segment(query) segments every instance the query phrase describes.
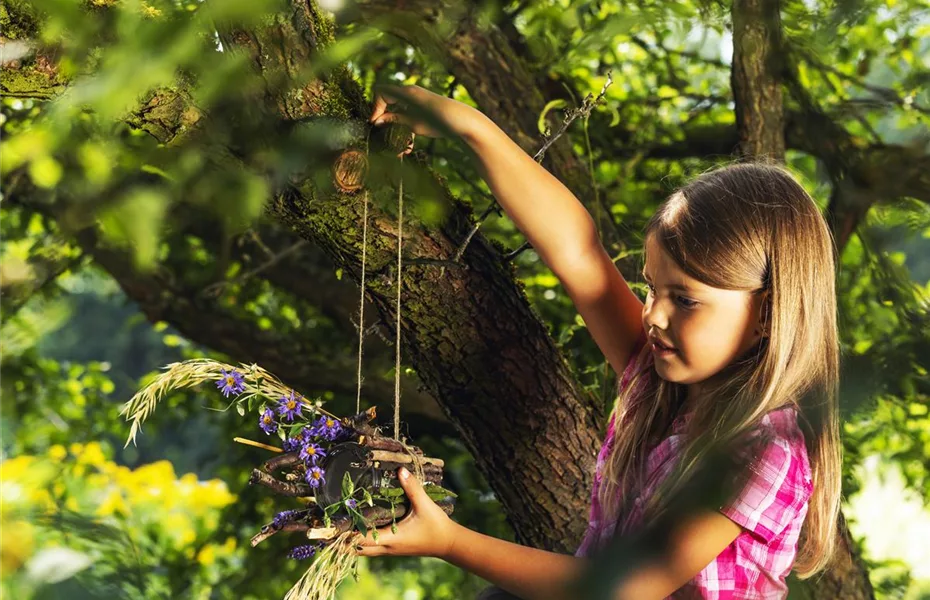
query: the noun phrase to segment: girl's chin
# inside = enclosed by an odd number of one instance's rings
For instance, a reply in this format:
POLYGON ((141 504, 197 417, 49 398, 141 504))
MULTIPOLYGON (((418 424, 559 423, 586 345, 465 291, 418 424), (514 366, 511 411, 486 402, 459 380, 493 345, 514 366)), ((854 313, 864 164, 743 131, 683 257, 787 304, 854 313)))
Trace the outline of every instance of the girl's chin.
POLYGON ((661 379, 674 383, 683 383, 688 377, 688 371, 680 364, 680 360, 675 357, 671 360, 654 360, 654 369, 661 379))

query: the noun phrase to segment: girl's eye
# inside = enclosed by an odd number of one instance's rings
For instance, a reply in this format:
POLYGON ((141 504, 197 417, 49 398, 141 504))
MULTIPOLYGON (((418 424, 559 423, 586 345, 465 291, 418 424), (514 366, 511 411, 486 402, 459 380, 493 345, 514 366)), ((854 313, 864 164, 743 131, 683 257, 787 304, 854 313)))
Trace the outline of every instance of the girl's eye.
POLYGON ((693 308, 697 306, 698 302, 692 300, 684 297, 678 296, 677 299, 682 306, 687 309, 693 308))
MULTIPOLYGON (((682 308, 691 309, 689 308, 694 308, 701 303, 694 300, 692 300, 683 296, 677 296, 676 299, 682 308)), ((647 281, 646 286, 646 295, 648 296, 655 293, 655 291, 652 286, 647 281)))

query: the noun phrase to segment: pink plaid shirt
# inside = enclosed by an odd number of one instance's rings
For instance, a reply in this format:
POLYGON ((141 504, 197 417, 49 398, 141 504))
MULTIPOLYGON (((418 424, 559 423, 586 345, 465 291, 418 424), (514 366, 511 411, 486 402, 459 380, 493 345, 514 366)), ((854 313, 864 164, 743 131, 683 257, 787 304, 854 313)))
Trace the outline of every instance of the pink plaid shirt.
MULTIPOLYGON (((795 559, 799 534, 806 515, 813 486, 804 437, 797 424, 797 413, 792 406, 769 412, 762 420, 757 431, 771 436, 751 465, 750 478, 732 502, 719 511, 744 528, 731 544, 692 579, 669 597, 676 599, 725 599, 729 600, 786 598, 787 592, 786 579, 795 559)), ((647 484, 629 512, 614 523, 602 523, 602 510, 597 498, 604 463, 613 443, 614 423, 611 417, 604 443, 597 458, 589 526, 575 556, 585 556, 598 548, 616 532, 628 533, 640 525, 642 503, 673 470, 681 444, 685 420, 678 418, 672 426, 672 434, 651 450, 647 458, 647 484)), ((621 387, 627 385, 635 369, 652 368, 653 358, 642 336, 638 342, 633 357, 621 377, 621 387)))

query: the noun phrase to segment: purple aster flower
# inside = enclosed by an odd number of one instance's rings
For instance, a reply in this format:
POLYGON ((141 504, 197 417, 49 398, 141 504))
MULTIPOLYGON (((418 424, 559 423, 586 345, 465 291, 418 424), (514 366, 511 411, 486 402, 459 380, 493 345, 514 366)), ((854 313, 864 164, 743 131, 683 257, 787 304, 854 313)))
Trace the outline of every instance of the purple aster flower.
POLYGON ((345 505, 351 509, 355 509, 357 506, 357 501, 354 499, 350 498, 345 501, 345 505))
POLYGON ((293 422, 295 418, 301 416, 301 409, 302 405, 300 396, 295 396, 294 390, 292 390, 289 397, 282 397, 279 401, 277 408, 279 415, 285 418, 288 422, 293 422))
POLYGON ((273 520, 273 526, 276 528, 281 528, 287 523, 292 520, 297 511, 293 510, 286 510, 276 514, 273 520))
POLYGON ((300 438, 296 438, 288 437, 283 442, 283 448, 285 452, 293 452, 298 450, 302 447, 302 442, 300 438))
POLYGON ((303 427, 300 432, 299 437, 303 442, 311 442, 314 436, 316 435, 314 427, 303 427))
POLYGON ((289 552, 288 557, 293 559, 300 560, 312 557, 317 552, 317 545, 305 545, 295 547, 289 552))
POLYGON ((307 470, 305 477, 306 482, 313 488, 317 488, 325 483, 324 472, 321 468, 314 466, 307 470))
POLYGON ((222 378, 216 382, 216 385, 222 392, 225 398, 232 394, 238 395, 245 390, 243 375, 236 370, 228 371, 221 369, 222 373, 222 378))
POLYGON ((309 442, 302 445, 299 456, 307 465, 316 465, 318 460, 326 456, 326 452, 317 444, 309 442))
POLYGON ((337 419, 323 414, 315 424, 313 429, 316 436, 321 437, 330 441, 334 441, 341 435, 343 430, 341 425, 337 419))
POLYGON ((261 414, 259 422, 261 429, 267 434, 271 434, 277 432, 278 425, 275 420, 273 411, 269 408, 267 409, 261 414))

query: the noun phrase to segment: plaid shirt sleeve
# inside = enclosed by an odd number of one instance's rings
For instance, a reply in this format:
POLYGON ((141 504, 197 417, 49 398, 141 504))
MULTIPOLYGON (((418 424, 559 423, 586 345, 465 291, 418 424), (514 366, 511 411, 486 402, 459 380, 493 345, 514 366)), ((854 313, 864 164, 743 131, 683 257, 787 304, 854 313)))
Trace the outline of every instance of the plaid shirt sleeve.
POLYGON ((750 461, 748 477, 732 501, 721 508, 720 512, 767 544, 784 530, 795 517, 810 497, 811 486, 804 476, 802 460, 795 442, 781 435, 776 435, 766 442, 754 459, 750 461))

